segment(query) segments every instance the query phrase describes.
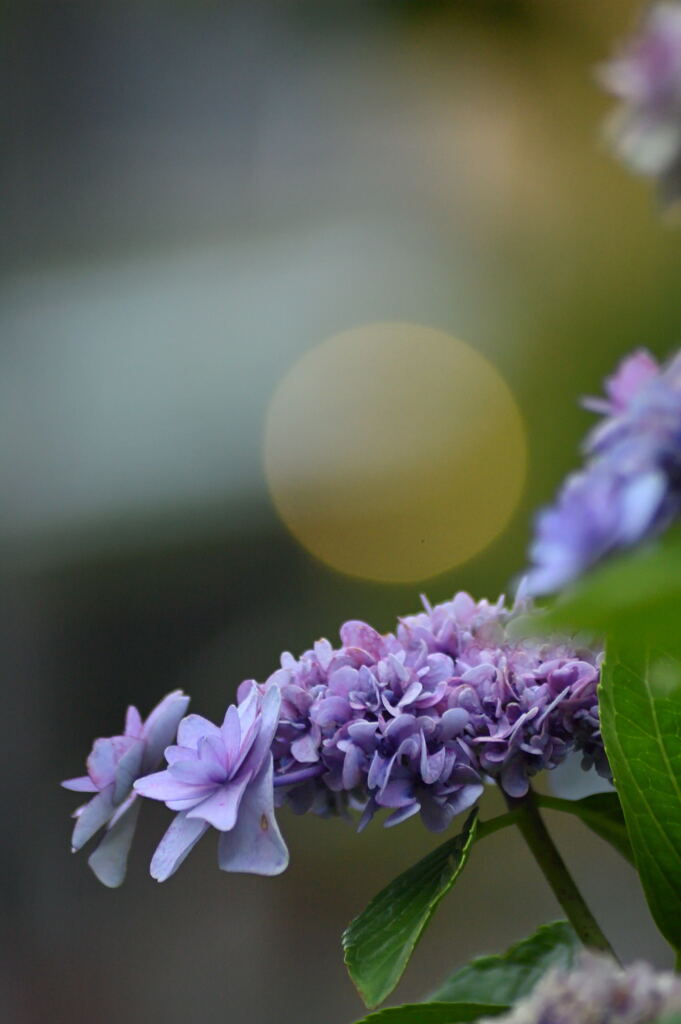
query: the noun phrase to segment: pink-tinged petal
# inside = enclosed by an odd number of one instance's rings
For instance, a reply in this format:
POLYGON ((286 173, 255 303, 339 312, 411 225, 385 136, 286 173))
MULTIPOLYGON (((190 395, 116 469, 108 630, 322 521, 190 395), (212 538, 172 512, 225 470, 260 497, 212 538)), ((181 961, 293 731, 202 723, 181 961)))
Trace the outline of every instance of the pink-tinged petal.
POLYGON ((177 732, 177 741, 178 745, 188 747, 196 750, 200 739, 205 736, 220 736, 220 729, 213 723, 202 716, 195 714, 191 714, 183 719, 179 724, 177 732))
POLYGON ((109 828, 99 844, 88 860, 89 865, 100 882, 111 888, 119 887, 125 878, 128 856, 135 830, 141 802, 133 798, 124 811, 109 828))
MULTIPOLYGON (((143 764, 144 771, 149 772, 158 765, 164 749, 175 741, 180 721, 186 713, 190 698, 179 691, 174 691, 166 696, 149 715, 143 727, 143 736, 146 741, 146 746, 143 764)), ((195 744, 187 744, 182 740, 178 740, 181 744, 191 746, 195 744)))
POLYGON ((164 801, 199 798, 201 799, 213 792, 215 788, 214 784, 207 786, 191 785, 176 779, 170 774, 170 770, 166 770, 143 777, 134 783, 134 789, 144 797, 164 801))
POLYGON ((140 739, 134 741, 130 747, 120 759, 116 768, 114 779, 114 788, 113 799, 115 804, 120 804, 131 791, 133 783, 141 774, 145 747, 144 741, 140 739))
POLYGON ((269 876, 280 874, 288 865, 289 855, 275 818, 273 804, 273 776, 271 756, 248 788, 243 798, 236 827, 220 836, 218 850, 218 862, 221 869, 227 871, 254 873, 269 876))
POLYGON ((264 760, 268 754, 278 725, 281 702, 281 693, 278 687, 269 687, 262 700, 259 723, 259 731, 251 749, 242 767, 253 776, 259 772, 264 760))
POLYGON ((72 848, 74 852, 81 848, 111 817, 115 809, 112 799, 113 787, 109 787, 95 795, 91 801, 79 810, 72 837, 72 848))
POLYGON ((88 773, 100 791, 114 781, 117 762, 116 749, 113 738, 100 738, 95 741, 91 752, 86 761, 88 773))
POLYGON ((160 882, 164 881, 172 875, 186 858, 208 827, 207 822, 187 818, 186 814, 180 813, 175 817, 155 851, 150 866, 150 875, 160 882))
MULTIPOLYGON (((229 771, 232 766, 236 764, 239 755, 242 735, 242 731, 239 711, 235 705, 230 705, 227 710, 221 729, 222 740, 226 756, 226 765, 223 766, 229 771)), ((244 730, 248 731, 248 724, 244 730)))
POLYGON ((313 763, 319 760, 318 744, 310 733, 306 733, 301 737, 292 742, 291 747, 291 752, 293 756, 298 762, 305 763, 313 763))
POLYGON ((98 788, 88 775, 65 780, 60 783, 61 786, 66 789, 77 792, 88 792, 93 793, 98 791, 98 788))
POLYGON ((362 621, 352 620, 343 624, 340 629, 341 642, 344 647, 356 647, 368 652, 374 658, 378 660, 382 655, 384 647, 383 637, 372 627, 362 621))
POLYGON ((135 738, 140 738, 142 734, 143 724, 139 711, 135 706, 129 706, 127 710, 125 723, 124 734, 135 738))
POLYGON ((216 790, 199 804, 188 812, 188 818, 201 818, 220 831, 227 831, 232 829, 236 823, 242 797, 251 777, 248 773, 244 773, 237 778, 227 783, 216 790))

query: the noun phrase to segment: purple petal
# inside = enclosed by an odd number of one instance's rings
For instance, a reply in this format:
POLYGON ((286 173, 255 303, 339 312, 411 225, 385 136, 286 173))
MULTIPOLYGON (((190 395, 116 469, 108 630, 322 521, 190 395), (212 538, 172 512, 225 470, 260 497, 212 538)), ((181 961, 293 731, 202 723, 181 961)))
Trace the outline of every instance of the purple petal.
POLYGON ((126 872, 128 855, 134 834, 141 805, 141 801, 133 797, 129 805, 108 830, 95 850, 88 859, 88 863, 100 882, 111 888, 117 887, 123 882, 126 872))
POLYGON ((270 757, 245 793, 241 806, 237 825, 232 831, 223 833, 219 839, 218 860, 221 870, 271 875, 279 874, 288 866, 289 854, 278 827, 273 809, 273 777, 272 758, 270 757))
POLYGON ((296 760, 302 763, 313 763, 319 760, 318 744, 314 737, 308 732, 291 743, 291 753, 296 760))
POLYGON ((183 813, 178 813, 172 822, 155 851, 150 866, 150 875, 160 882, 164 881, 174 873, 191 851, 208 827, 207 823, 201 820, 190 819, 183 813))
POLYGON ((419 802, 415 801, 395 811, 388 816, 384 823, 384 827, 392 827, 406 820, 414 815, 420 810, 420 806, 419 802))
MULTIPOLYGON (((159 763, 164 749, 175 740, 180 722, 186 712, 190 698, 179 691, 174 691, 166 696, 152 711, 143 726, 143 736, 146 741, 146 747, 143 763, 143 769, 145 773, 151 771, 159 763)), ((183 745, 183 741, 178 741, 183 745)))
POLYGON ((231 830, 236 825, 241 800, 245 790, 251 780, 251 776, 247 773, 242 773, 236 778, 221 786, 187 813, 188 818, 201 818, 222 832, 231 830))

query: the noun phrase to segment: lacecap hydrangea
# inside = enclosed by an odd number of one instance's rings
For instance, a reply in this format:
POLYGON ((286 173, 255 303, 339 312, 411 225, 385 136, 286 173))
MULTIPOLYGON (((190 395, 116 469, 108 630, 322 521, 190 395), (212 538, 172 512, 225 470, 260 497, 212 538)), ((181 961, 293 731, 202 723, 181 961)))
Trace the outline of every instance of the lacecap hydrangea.
POLYGON ((520 626, 531 606, 522 597, 509 609, 502 598, 494 604, 459 593, 450 601, 400 619, 394 632, 382 634, 363 622, 351 621, 341 626, 339 647, 321 639, 299 657, 284 652, 280 667, 262 682, 248 680, 240 685, 237 705, 230 706, 220 727, 195 714, 180 721, 177 738, 165 751, 167 768, 133 781, 136 794, 165 802, 176 815, 152 860, 152 875, 160 880, 170 877, 209 826, 219 831, 218 860, 223 869, 275 875, 286 867, 288 855, 274 816, 274 806, 288 805, 298 813, 359 815, 360 829, 383 810, 389 827, 419 813, 427 828, 439 832, 478 800, 486 783, 496 782, 510 799, 524 797, 533 774, 559 765, 573 749, 582 752, 584 766, 608 773, 599 727, 597 697, 601 653, 565 639, 526 639, 520 626))

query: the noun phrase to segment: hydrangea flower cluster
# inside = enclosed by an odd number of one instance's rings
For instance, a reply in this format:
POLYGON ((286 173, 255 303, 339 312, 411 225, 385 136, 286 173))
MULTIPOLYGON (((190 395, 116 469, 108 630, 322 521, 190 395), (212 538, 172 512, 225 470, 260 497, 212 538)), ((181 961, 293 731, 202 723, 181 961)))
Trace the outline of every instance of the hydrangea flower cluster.
MULTIPOLYGON (((107 751, 106 773, 91 755, 89 784, 106 794, 106 811, 121 806, 120 792, 163 801, 176 815, 152 859, 151 874, 160 881, 170 877, 210 825, 220 832, 218 863, 224 869, 274 875, 285 869, 289 857, 274 816, 274 804, 288 803, 296 812, 346 813, 349 808, 361 810, 360 829, 382 808, 389 812, 386 825, 394 825, 419 812, 426 827, 438 832, 478 799, 486 782, 496 781, 511 799, 526 795, 532 774, 558 766, 572 749, 582 750, 585 767, 593 765, 604 775, 608 770, 600 735, 596 692, 601 655, 563 640, 540 641, 521 638, 518 621, 529 609, 529 600, 521 598, 509 609, 502 598, 494 604, 459 593, 450 601, 401 619, 395 632, 382 635, 365 623, 350 620, 341 627, 339 648, 322 639, 299 658, 283 653, 280 667, 261 685, 250 679, 240 686, 238 706, 230 706, 220 727, 193 713, 179 722, 176 744, 166 737, 166 769, 149 775, 150 756, 132 757, 133 735, 96 741, 94 751, 107 751)), ((124 874, 124 859, 110 875, 107 884, 119 884, 124 874)), ((83 844, 95 829, 81 827, 75 847, 83 844)), ((69 788, 84 788, 84 780, 70 780, 69 788)), ((159 708, 180 697, 172 694, 159 708)))
POLYGON ((587 407, 605 417, 588 436, 584 448, 587 459, 584 469, 567 478, 553 506, 540 512, 530 553, 534 564, 525 583, 529 592, 537 595, 556 591, 614 550, 634 545, 663 530, 681 515, 681 352, 661 366, 649 353, 641 349, 625 359, 605 386, 606 398, 584 400, 587 407))
POLYGON ((583 953, 575 969, 568 971, 553 969, 543 978, 528 997, 517 1004, 509 1014, 484 1020, 479 1024, 560 1024, 651 1024, 670 1015, 681 1012, 681 977, 670 972, 658 973, 648 964, 640 961, 623 970, 610 956, 583 953))
POLYGON ((608 124, 608 135, 615 149, 634 171, 658 179, 663 199, 669 202, 681 198, 681 4, 674 1, 654 4, 646 12, 640 32, 626 44, 619 55, 601 69, 600 74, 603 85, 623 102, 608 124))
POLYGON ((264 684, 277 686, 283 696, 280 722, 273 745, 276 783, 301 778, 306 766, 311 778, 283 791, 294 810, 324 813, 350 805, 363 807, 362 828, 380 808, 390 812, 385 825, 394 825, 419 812, 426 827, 439 832, 480 797, 484 781, 496 780, 508 796, 518 798, 527 793, 530 777, 540 770, 557 766, 572 748, 582 749, 588 766, 595 762, 601 772, 608 773, 599 732, 596 690, 599 674, 599 655, 564 643, 545 643, 513 638, 513 623, 528 607, 521 599, 513 610, 459 593, 450 601, 401 620, 395 633, 382 636, 363 622, 348 622, 340 629, 341 648, 335 649, 323 639, 298 659, 284 653, 280 668, 264 684))

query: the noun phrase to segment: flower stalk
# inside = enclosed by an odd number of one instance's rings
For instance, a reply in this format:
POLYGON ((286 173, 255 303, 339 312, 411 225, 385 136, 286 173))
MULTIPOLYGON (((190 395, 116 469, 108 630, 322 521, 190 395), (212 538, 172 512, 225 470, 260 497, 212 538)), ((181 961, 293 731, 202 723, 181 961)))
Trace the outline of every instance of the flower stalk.
POLYGON ((586 947, 606 952, 616 959, 616 955, 577 887, 562 857, 554 843, 539 812, 533 792, 530 788, 526 796, 519 799, 507 797, 508 808, 515 814, 515 822, 545 878, 579 938, 586 947))

